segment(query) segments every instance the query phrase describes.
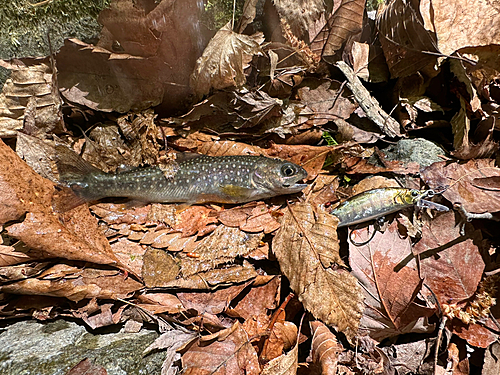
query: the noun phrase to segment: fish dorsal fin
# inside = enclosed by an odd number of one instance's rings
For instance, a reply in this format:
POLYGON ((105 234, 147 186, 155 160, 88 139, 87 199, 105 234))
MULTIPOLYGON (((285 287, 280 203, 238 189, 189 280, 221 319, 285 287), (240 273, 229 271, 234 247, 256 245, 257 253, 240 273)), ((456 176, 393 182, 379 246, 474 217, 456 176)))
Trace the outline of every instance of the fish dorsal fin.
POLYGON ((59 181, 66 182, 79 180, 91 173, 105 173, 93 166, 82 158, 82 157, 65 146, 58 145, 55 147, 56 153, 56 163, 59 174, 59 181))

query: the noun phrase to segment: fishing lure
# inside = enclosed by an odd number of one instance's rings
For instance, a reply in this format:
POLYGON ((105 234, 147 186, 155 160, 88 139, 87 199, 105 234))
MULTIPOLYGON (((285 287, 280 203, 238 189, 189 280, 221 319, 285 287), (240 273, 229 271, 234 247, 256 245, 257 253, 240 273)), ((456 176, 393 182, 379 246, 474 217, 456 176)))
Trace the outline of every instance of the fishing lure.
POLYGON ((449 211, 448 207, 423 199, 430 198, 437 194, 434 190, 430 189, 426 190, 422 190, 403 188, 380 188, 363 192, 350 198, 331 211, 332 214, 339 218, 339 223, 338 227, 348 226, 365 222, 371 220, 376 219, 414 205, 418 207, 435 209, 439 211, 449 211))

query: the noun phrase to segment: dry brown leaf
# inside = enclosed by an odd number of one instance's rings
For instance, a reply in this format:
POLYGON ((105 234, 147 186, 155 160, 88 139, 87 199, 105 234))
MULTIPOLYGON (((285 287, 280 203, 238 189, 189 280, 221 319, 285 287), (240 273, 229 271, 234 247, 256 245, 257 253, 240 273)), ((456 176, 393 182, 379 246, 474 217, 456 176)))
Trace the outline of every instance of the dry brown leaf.
POLYGON ((75 366, 70 369, 65 375, 86 375, 90 374, 97 375, 107 375, 108 373, 104 367, 93 363, 89 358, 86 358, 81 361, 75 366))
POLYGON ((473 46, 484 46, 500 44, 500 34, 496 25, 500 24, 500 15, 497 4, 476 0, 472 0, 464 3, 459 0, 448 1, 442 0, 434 1, 425 4, 425 7, 421 7, 422 15, 424 19, 426 28, 436 33, 438 47, 440 52, 446 55, 450 55, 461 48, 473 46))
POLYGON ((338 252, 339 248, 336 230, 338 219, 320 209, 315 213, 311 205, 304 203, 299 203, 289 207, 285 213, 279 230, 273 240, 273 250, 280 264, 282 272, 289 279, 292 290, 296 293, 306 309, 311 312, 314 316, 329 325, 333 325, 337 330, 344 333, 348 339, 352 340, 357 332, 363 306, 361 289, 356 279, 342 268, 343 264, 338 252))
POLYGON ((12 246, 0 245, 0 267, 3 267, 23 263, 36 259, 37 258, 28 255, 20 251, 16 251, 16 249, 12 246))
POLYGON ((195 69, 191 78, 191 86, 197 95, 200 97, 209 93, 211 89, 221 89, 232 86, 241 87, 246 81, 244 70, 255 54, 260 53, 260 45, 264 40, 262 32, 249 36, 236 33, 231 30, 230 22, 219 30, 209 43, 205 49, 202 56, 197 60, 195 69))
POLYGON ((258 274, 252 265, 245 260, 242 265, 232 265, 203 272, 200 272, 191 276, 183 278, 178 278, 162 286, 168 288, 187 289, 208 290, 228 285, 245 282, 256 277, 258 274))
POLYGON ((40 295, 58 297, 65 297, 72 301, 79 301, 83 299, 95 298, 106 299, 126 298, 131 293, 142 288, 142 284, 130 278, 125 278, 125 276, 118 271, 94 269, 90 268, 80 269, 75 267, 65 270, 60 270, 58 266, 55 266, 36 278, 32 278, 0 286, 0 291, 7 293, 17 294, 40 295))
POLYGON ((152 313, 156 315, 161 313, 176 314, 185 310, 180 300, 174 295, 169 293, 157 292, 152 291, 150 292, 142 293, 137 297, 140 302, 137 307, 143 308, 152 313))
POLYGON ((136 242, 131 241, 125 238, 119 238, 118 240, 111 243, 111 248, 113 252, 121 264, 125 266, 127 270, 131 270, 137 276, 141 277, 143 262, 143 256, 146 250, 136 242))
POLYGON ((354 37, 358 37, 362 29, 365 4, 366 0, 343 0, 330 18, 325 26, 315 39, 311 46, 313 50, 317 50, 322 49, 322 56, 326 61, 331 62, 330 58, 336 54, 342 47, 346 41, 354 37), (324 43, 324 47, 320 46, 324 43))
POLYGON ((313 334, 311 347, 310 360, 321 365, 322 373, 324 375, 333 375, 337 374, 337 367, 339 359, 339 353, 343 351, 343 347, 337 340, 334 334, 320 321, 311 321, 310 324, 312 334, 313 334))
POLYGON ((487 159, 482 159, 478 160, 472 160, 464 164, 452 163, 448 165, 444 162, 435 163, 424 170, 422 174, 425 181, 431 188, 448 187, 442 196, 454 204, 459 203, 467 212, 474 213, 496 212, 500 211, 500 191, 479 188, 474 185, 474 179, 482 177, 489 177, 500 176, 500 168, 496 168, 493 160, 487 159))
POLYGON ((251 281, 239 285, 235 285, 225 288, 221 288, 211 292, 201 292, 177 293, 177 296, 182 303, 185 309, 194 309, 200 314, 209 313, 215 315, 222 313, 228 308, 231 301, 239 295, 251 282, 251 281))
POLYGON ((262 370, 261 375, 294 375, 297 373, 298 361, 298 349, 299 343, 297 342, 295 346, 286 354, 284 354, 279 357, 273 359, 266 364, 262 370))
POLYGON ((291 32, 298 38, 308 40, 309 29, 321 16, 325 9, 325 5, 323 1, 319 0, 275 0, 273 3, 280 17, 284 19, 290 26, 291 32))
POLYGON ((175 259, 168 253, 162 250, 148 249, 144 255, 143 260, 142 275, 145 285, 149 288, 166 286, 171 281, 176 279, 180 272, 180 267, 175 259))
POLYGON ((420 12, 427 4, 421 6, 421 9, 416 8, 416 3, 408 3, 402 0, 393 0, 378 13, 376 22, 378 27, 382 47, 388 65, 393 78, 408 76, 430 64, 433 64, 437 59, 436 53, 438 53, 436 37, 431 29, 424 24, 420 12), (424 52, 431 52, 431 54, 423 53, 424 52))
POLYGON ((195 343, 183 354, 182 359, 184 374, 191 375, 199 374, 228 375, 244 373, 250 375, 258 375, 260 372, 260 367, 257 355, 253 347, 250 342, 247 334, 238 321, 231 328, 230 334, 226 337, 207 344, 199 341, 195 343))
POLYGON ((152 211, 156 205, 149 205, 127 209, 126 204, 102 203, 91 206, 92 212, 108 224, 119 224, 123 223, 130 224, 145 224, 148 220, 150 215, 150 211, 152 211))
POLYGON ((305 104, 312 111, 309 122, 317 126, 323 125, 331 121, 338 119, 348 119, 358 106, 358 104, 348 99, 339 91, 342 87, 339 82, 326 79, 309 79, 303 81, 302 86, 298 89, 297 94, 301 100, 301 103, 305 104))
POLYGON ((109 244, 98 228, 96 219, 92 216, 84 205, 67 212, 60 214, 53 211, 52 206, 55 191, 52 183, 38 175, 19 158, 10 148, 0 141, 0 223, 17 220, 25 214, 24 220, 20 223, 14 224, 5 229, 9 235, 22 241, 29 247, 38 251, 38 255, 44 257, 86 261, 103 264, 117 264, 118 262, 109 244))
POLYGON ((198 273, 214 269, 220 265, 234 262, 235 258, 239 256, 244 256, 259 247, 260 242, 263 237, 263 233, 246 233, 237 228, 231 228, 220 224, 215 231, 200 241, 192 251, 195 256, 181 253, 179 255, 182 276, 186 277, 198 273))
POLYGON ((55 130, 61 131, 64 127, 61 110, 61 100, 59 93, 55 87, 51 68, 46 64, 42 64, 27 66, 21 63, 19 65, 11 64, 6 65, 2 64, 11 70, 10 76, 6 80, 0 94, 0 137, 11 137, 16 136, 18 130, 22 130, 25 113, 30 98, 34 98, 33 107, 33 113, 34 127, 41 132, 49 132, 55 130))
POLYGON ((273 216, 271 210, 267 208, 266 204, 262 202, 252 202, 241 207, 237 207, 232 209, 220 211, 216 217, 225 225, 231 227, 239 227, 241 230, 254 233, 263 231, 266 234, 270 233, 278 229, 280 225, 273 216))
POLYGON ((460 235, 460 228, 455 223, 455 217, 452 210, 436 217, 429 223, 425 223, 422 232, 422 239, 413 247, 413 253, 418 254, 421 259, 421 276, 437 298, 441 305, 458 303, 470 297, 474 294, 481 279, 485 265, 479 250, 472 239, 460 235))
POLYGON ((454 319, 452 328, 452 332, 464 340, 470 345, 481 348, 487 348, 493 343, 497 341, 499 336, 490 330, 483 326, 478 324, 468 324, 466 325, 461 322, 456 322, 454 319))
POLYGON ((278 276, 274 276, 269 282, 263 285, 254 286, 254 284, 246 294, 237 302, 235 306, 228 309, 227 314, 233 317, 239 317, 247 320, 258 316, 276 308, 279 301, 279 294, 281 283, 281 278, 278 276))
MULTIPOLYGON (((422 287, 422 281, 419 276, 415 260, 408 262, 406 258, 412 255, 410 238, 401 236, 398 231, 398 224, 395 220, 384 233, 377 232, 371 241, 362 246, 350 245, 350 263, 354 274, 363 286, 365 298, 365 310, 361 321, 360 330, 367 330, 372 338, 379 341, 387 337, 414 331, 420 332, 426 328, 423 324, 424 316, 429 316, 435 312, 431 309, 419 308, 414 302, 415 297, 422 287)), ((351 234, 353 241, 360 242, 365 241, 369 237, 366 228, 351 234)))

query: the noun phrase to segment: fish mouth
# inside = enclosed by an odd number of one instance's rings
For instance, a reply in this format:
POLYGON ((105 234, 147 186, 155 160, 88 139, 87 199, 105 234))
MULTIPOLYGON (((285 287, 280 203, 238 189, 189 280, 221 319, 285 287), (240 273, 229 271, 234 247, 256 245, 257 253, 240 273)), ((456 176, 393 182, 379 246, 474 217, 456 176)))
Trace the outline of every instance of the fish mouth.
POLYGON ((283 187, 288 191, 292 191, 297 192, 301 191, 307 187, 309 185, 307 184, 303 184, 295 183, 293 184, 283 184, 283 187))

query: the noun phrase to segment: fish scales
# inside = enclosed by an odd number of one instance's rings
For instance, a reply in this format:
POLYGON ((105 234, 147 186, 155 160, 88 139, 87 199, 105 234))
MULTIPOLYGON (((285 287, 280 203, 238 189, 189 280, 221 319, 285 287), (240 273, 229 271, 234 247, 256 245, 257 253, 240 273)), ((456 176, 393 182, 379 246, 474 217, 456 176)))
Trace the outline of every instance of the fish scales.
MULTIPOLYGON (((68 160, 57 163, 61 182, 70 187, 80 197, 86 200, 96 200, 106 197, 125 197, 152 202, 178 202, 199 203, 206 202, 229 203, 241 203, 259 199, 263 199, 278 195, 299 192, 308 185, 297 183, 308 175, 302 167, 290 162, 261 156, 199 156, 177 163, 177 170, 172 176, 168 176, 158 167, 139 168, 119 173, 106 173, 90 165, 75 153, 68 160)), ((61 154, 68 158, 68 154, 65 150, 61 154)))
POLYGON ((354 196, 345 201, 330 212, 339 218, 339 223, 338 227, 352 225, 371 220, 393 213, 410 206, 414 205, 425 193, 421 190, 401 188, 381 188, 367 191, 354 196))

